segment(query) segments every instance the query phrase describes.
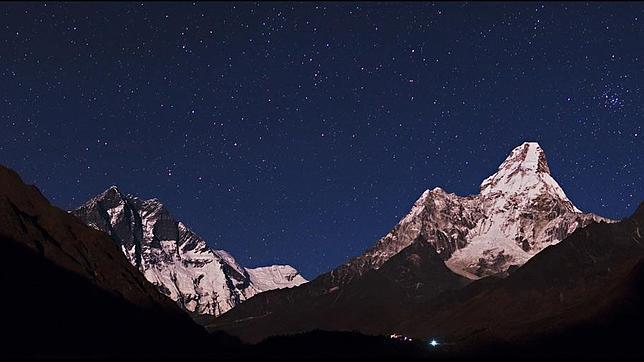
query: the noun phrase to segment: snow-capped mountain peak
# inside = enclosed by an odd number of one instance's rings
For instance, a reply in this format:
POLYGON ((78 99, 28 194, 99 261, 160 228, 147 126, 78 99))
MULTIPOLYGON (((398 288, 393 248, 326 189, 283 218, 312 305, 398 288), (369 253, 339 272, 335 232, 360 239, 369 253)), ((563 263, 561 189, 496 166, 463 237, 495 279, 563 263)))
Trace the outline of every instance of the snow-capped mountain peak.
POLYGON ((472 279, 504 272, 512 265, 521 265, 546 247, 559 242, 576 229, 594 221, 611 221, 593 214, 584 213, 575 207, 552 176, 544 152, 537 142, 525 142, 512 150, 495 172, 481 183, 479 194, 462 196, 447 192, 438 187, 424 191, 406 216, 386 235, 362 255, 353 259, 345 265, 331 272, 329 278, 340 285, 371 269, 377 269, 388 260, 406 247, 419 236, 431 244, 450 269, 459 274, 472 279))
POLYGON ((527 188, 533 187, 537 184, 543 181, 543 177, 550 174, 550 170, 548 166, 545 154, 537 142, 526 142, 521 145, 513 149, 509 156, 503 161, 496 172, 484 180, 480 186, 480 191, 482 195, 490 194, 498 192, 506 193, 513 193, 520 192, 527 188))
POLYGON ((307 281, 293 268, 285 272, 282 266, 271 266, 260 272, 244 268, 227 251, 211 249, 206 242, 183 223, 174 219, 162 202, 155 198, 145 200, 129 194, 125 196, 116 186, 112 186, 72 212, 91 227, 105 232, 112 237, 132 264, 136 266, 158 289, 186 309, 197 313, 218 315, 256 294, 271 289, 296 286, 307 281))
POLYGON ((530 202, 546 194, 558 199, 573 212, 581 213, 566 196, 563 190, 551 175, 545 153, 537 142, 526 142, 512 150, 510 154, 499 167, 497 171, 482 182, 480 186, 480 195, 486 197, 501 196, 505 199, 514 197, 519 198, 524 202, 530 202))
POLYGON ((525 142, 515 148, 514 148, 498 169, 503 171, 503 169, 512 171, 520 168, 534 172, 544 172, 550 174, 550 173, 544 151, 537 142, 525 142))
POLYGON ((250 276, 252 284, 262 290, 282 289, 282 288, 290 286, 294 284, 298 285, 307 282, 299 273, 296 269, 289 265, 270 265, 272 266, 253 268, 247 268, 246 270, 250 276))

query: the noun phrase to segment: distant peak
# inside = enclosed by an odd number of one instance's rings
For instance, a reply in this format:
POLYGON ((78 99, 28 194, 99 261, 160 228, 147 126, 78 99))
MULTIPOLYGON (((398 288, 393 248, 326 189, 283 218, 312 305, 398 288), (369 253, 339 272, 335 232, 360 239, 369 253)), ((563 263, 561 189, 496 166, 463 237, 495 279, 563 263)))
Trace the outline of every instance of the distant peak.
POLYGON ((486 194, 496 192, 512 193, 521 191, 527 188, 533 188, 544 183, 550 184, 557 194, 563 197, 563 192, 550 175, 550 170, 546 158, 545 153, 541 147, 537 142, 525 142, 514 148, 503 162, 498 168, 497 172, 492 175, 483 181, 480 187, 481 193, 486 194))
POLYGON ((252 268, 245 268, 248 270, 253 270, 257 271, 264 270, 271 270, 275 271, 280 270, 280 271, 298 273, 297 269, 290 265, 286 264, 273 264, 275 265, 264 266, 252 268))
POLYGON ((128 198, 139 201, 140 202, 146 204, 157 204, 161 205, 163 204, 161 200, 157 198, 153 198, 147 199, 141 198, 137 196, 130 194, 128 194, 128 198))
POLYGON ((519 171, 538 172, 550 173, 546 158, 545 153, 539 144, 535 142, 524 142, 524 143, 514 148, 498 168, 498 172, 506 172, 515 173, 519 171))
POLYGON ((511 169, 514 171, 519 168, 527 171, 541 172, 550 173, 545 154, 540 145, 536 142, 526 142, 514 148, 510 154, 502 164, 500 165, 499 170, 507 169, 511 169))
POLYGON ((112 185, 109 187, 104 191, 96 196, 95 198, 102 199, 109 197, 112 197, 117 196, 122 198, 123 195, 119 189, 116 185, 112 185))
POLYGON ((82 205, 77 208, 78 209, 95 207, 98 204, 105 204, 103 203, 112 204, 117 204, 125 201, 125 197, 124 196, 116 185, 112 185, 106 189, 102 192, 96 195, 82 205))
POLYGON ((537 142, 525 141, 527 142, 523 142, 521 146, 517 146, 520 147, 528 145, 530 147, 539 147, 541 146, 537 142))
POLYGON ((120 192, 120 191, 116 185, 112 185, 105 191, 113 191, 121 193, 120 192))
POLYGON ((432 196, 432 195, 441 194, 445 194, 446 192, 445 190, 440 187, 435 187, 431 189, 426 189, 416 203, 420 204, 424 204, 426 199, 432 196))

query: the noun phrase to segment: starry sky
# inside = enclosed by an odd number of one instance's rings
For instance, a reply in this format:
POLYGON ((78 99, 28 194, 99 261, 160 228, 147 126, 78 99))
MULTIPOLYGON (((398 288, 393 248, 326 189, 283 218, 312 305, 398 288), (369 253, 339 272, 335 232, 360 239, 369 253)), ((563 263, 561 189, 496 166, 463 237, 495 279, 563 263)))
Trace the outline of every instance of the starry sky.
POLYGON ((17 170, 26 182, 33 183, 56 205, 70 210, 115 183, 126 193, 163 200, 171 212, 214 246, 230 251, 246 267, 288 262, 310 279, 359 254, 390 230, 425 189, 438 186, 461 195, 477 193, 480 182, 494 171, 512 149, 524 141, 538 141, 545 151, 553 175, 578 208, 616 219, 630 215, 644 197, 642 156, 644 113, 644 3, 627 3, 248 3, 119 3, 28 3, 0 3, 0 163, 17 170))

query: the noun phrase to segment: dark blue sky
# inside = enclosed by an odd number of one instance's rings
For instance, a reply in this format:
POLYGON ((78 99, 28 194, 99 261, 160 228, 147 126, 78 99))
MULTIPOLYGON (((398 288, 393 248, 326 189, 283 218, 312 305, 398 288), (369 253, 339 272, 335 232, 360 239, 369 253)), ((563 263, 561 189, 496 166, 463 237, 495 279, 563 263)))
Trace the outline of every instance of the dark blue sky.
POLYGON ((310 278, 355 256, 388 231, 426 188, 438 186, 458 194, 477 193, 479 183, 497 168, 511 149, 524 141, 538 141, 546 152, 552 173, 578 208, 612 218, 627 217, 644 197, 642 154, 643 146, 644 4, 640 3, 267 3, 54 3, 0 3, 0 162, 17 170, 57 205, 70 210, 114 183, 127 193, 163 200, 173 213, 214 246, 228 250, 245 266, 290 262, 310 278))

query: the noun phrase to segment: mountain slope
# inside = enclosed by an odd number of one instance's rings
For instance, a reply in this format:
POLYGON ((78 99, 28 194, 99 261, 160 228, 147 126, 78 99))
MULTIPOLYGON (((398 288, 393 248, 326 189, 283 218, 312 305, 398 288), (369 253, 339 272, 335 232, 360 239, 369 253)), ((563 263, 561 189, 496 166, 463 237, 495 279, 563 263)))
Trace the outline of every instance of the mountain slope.
POLYGON ((212 249, 183 223, 175 220, 164 205, 157 199, 143 200, 134 196, 122 194, 117 187, 112 186, 72 212, 88 225, 111 236, 127 257, 158 289, 188 311, 203 314, 218 315, 256 294, 269 289, 292 287, 307 282, 293 267, 277 265, 253 269, 244 268, 226 251, 212 249))
POLYGON ((484 344, 497 343, 507 345, 511 342, 524 350, 530 348, 543 355, 565 351, 574 351, 579 354, 587 353, 595 358, 601 353, 613 357, 622 353, 630 354, 639 348, 638 337, 644 318, 641 306, 644 299, 644 202, 630 218, 618 223, 597 223, 578 230, 559 244, 547 248, 505 279, 497 280, 484 289, 468 290, 472 285, 460 292, 463 296, 444 301, 434 309, 417 308, 410 312, 398 327, 402 332, 419 337, 440 336, 461 348, 479 348, 484 344))
POLYGON ((457 273, 472 279, 504 272, 512 265, 521 265, 548 245, 555 244, 577 229, 593 221, 610 221, 593 214, 584 214, 570 202, 561 188, 552 177, 543 151, 537 143, 526 142, 514 149, 494 174, 483 181, 480 187, 481 193, 476 195, 462 196, 449 193, 438 187, 424 192, 406 216, 386 235, 362 255, 329 273, 327 277, 329 284, 341 285, 368 270, 377 268, 389 258, 407 246, 420 235, 429 240, 450 268, 457 273))
POLYGON ((264 293, 250 300, 247 308, 235 308, 216 319, 211 327, 215 329, 223 329, 233 334, 241 336, 247 341, 256 342, 269 335, 292 334, 318 329, 323 330, 350 331, 357 330, 363 333, 376 335, 394 332, 391 327, 397 325, 399 316, 413 305, 422 305, 443 292, 458 289, 467 284, 468 280, 451 272, 426 240, 420 238, 384 263, 380 269, 367 272, 341 288, 337 288, 324 294, 315 294, 305 285, 298 288, 284 291, 275 290, 264 293), (252 316, 249 320, 249 324, 245 323, 244 317, 252 307, 252 316))
POLYGON ((75 217, 51 205, 34 186, 26 186, 15 172, 0 165, 0 249, 3 261, 0 265, 0 281, 4 291, 0 303, 0 313, 4 332, 2 356, 38 357, 91 356, 99 357, 199 355, 203 350, 184 346, 211 343, 216 346, 221 340, 211 338, 168 298, 160 294, 126 259, 107 235, 86 226, 75 217), (159 348, 141 348, 158 344, 159 348))
MULTIPOLYGON (((264 316, 274 314, 286 304, 297 310, 296 304, 308 304, 344 289, 351 288, 353 283, 374 270, 378 270, 396 255, 420 238, 425 241, 453 272, 472 279, 493 275, 504 275, 510 267, 521 265, 548 246, 556 244, 578 228, 595 221, 610 221, 595 215, 583 213, 573 205, 550 174, 544 152, 538 144, 526 142, 514 149, 494 174, 482 182, 480 195, 459 196, 437 188, 425 191, 415 203, 409 213, 386 235, 362 255, 300 287, 287 291, 277 291, 262 293, 209 325, 210 330, 223 329, 245 338, 257 339, 272 335, 274 327, 264 329, 255 327, 262 320, 275 319, 264 316)), ((280 331, 284 333, 289 329, 285 326, 280 331)), ((367 328, 360 331, 372 331, 367 328)))

